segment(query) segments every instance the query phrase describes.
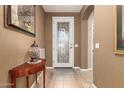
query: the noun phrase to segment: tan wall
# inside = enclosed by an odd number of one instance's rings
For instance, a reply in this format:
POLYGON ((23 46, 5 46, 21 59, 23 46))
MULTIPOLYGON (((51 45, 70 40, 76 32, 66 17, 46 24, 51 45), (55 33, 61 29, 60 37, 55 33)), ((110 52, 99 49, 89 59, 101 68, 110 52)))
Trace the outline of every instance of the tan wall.
POLYGON ((79 47, 74 49, 76 50, 74 51, 75 53, 74 60, 75 58, 74 63, 75 61, 74 65, 76 66, 80 66, 80 14, 78 13, 46 13, 45 16, 45 42, 46 54, 47 66, 52 66, 52 16, 74 16, 75 20, 74 18, 74 25, 75 25, 74 29, 75 27, 74 31, 75 30, 74 35, 75 37, 75 41, 74 39, 75 44, 79 44, 79 47))
POLYGON ((113 13, 114 6, 95 6, 95 17, 94 22, 95 24, 94 43, 98 42, 100 43, 100 47, 99 49, 95 49, 94 54, 94 82, 97 87, 124 87, 124 55, 115 55, 113 51, 114 49, 114 38, 115 24, 114 11, 113 13))
MULTIPOLYGON (((9 29, 4 27, 4 7, 2 6, 0 6, 0 81, 1 85, 3 83, 9 83, 10 81, 10 76, 8 74, 9 69, 10 69, 20 64, 24 63, 24 61, 27 55, 27 51, 32 43, 34 39, 34 37, 32 37, 29 35, 12 30, 9 29)), ((44 47, 44 12, 41 6, 36 6, 36 33, 37 31, 36 36, 37 34, 36 39, 36 40, 39 45, 41 48, 44 47)), ((26 79, 24 78, 19 78, 21 79, 17 79, 17 87, 26 87, 26 79)), ((34 78, 32 75, 30 78, 30 83, 31 81, 30 86, 34 80, 34 78)), ((5 86, 1 86, 0 84, 0 87, 10 87, 6 85, 5 86)))
POLYGON ((86 69, 87 69, 87 63, 88 65, 87 60, 87 59, 88 51, 87 53, 88 49, 87 46, 88 48, 88 24, 87 20, 81 20, 81 68, 86 69))

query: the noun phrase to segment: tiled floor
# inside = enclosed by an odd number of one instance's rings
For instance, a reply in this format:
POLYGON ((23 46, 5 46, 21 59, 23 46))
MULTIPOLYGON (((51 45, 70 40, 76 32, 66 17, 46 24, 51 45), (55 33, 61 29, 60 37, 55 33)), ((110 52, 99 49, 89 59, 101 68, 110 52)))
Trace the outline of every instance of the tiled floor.
MULTIPOLYGON (((89 71, 85 71, 81 72, 80 70, 76 69, 77 70, 70 68, 58 68, 54 69, 48 70, 46 72, 46 88, 93 88, 92 80, 91 77, 91 73, 93 72, 89 71)), ((39 88, 42 87, 42 77, 40 77, 38 81, 38 83, 35 87, 39 88)))

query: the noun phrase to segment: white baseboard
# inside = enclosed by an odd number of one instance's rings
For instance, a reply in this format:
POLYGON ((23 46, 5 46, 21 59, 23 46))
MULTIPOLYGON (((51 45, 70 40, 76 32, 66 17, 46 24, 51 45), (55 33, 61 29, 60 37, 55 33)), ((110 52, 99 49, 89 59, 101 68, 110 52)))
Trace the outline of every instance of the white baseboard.
POLYGON ((46 67, 46 69, 54 69, 54 67, 46 67))
POLYGON ((97 88, 95 84, 92 84, 93 88, 97 88))
POLYGON ((80 69, 80 67, 73 67, 73 69, 80 69))
POLYGON ((80 71, 89 71, 93 69, 91 69, 80 69, 80 71))
MULTIPOLYGON (((35 80, 31 87, 29 88, 34 88, 34 87, 36 84, 36 80, 35 80)), ((37 82, 42 75, 42 71, 38 77, 37 78, 37 82)))
POLYGON ((80 69, 80 71, 89 71, 93 69, 82 69, 79 67, 73 67, 73 69, 80 69))

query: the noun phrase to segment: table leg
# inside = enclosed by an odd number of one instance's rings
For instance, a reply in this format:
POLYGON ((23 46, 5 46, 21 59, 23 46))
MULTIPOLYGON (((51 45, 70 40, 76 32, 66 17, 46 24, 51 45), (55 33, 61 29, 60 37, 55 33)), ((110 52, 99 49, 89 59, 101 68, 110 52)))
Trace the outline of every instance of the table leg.
POLYGON ((45 73, 46 69, 44 65, 43 74, 43 88, 45 88, 45 73))
POLYGON ((16 78, 15 77, 11 77, 11 86, 12 88, 16 88, 16 78))
POLYGON ((26 77, 27 83, 27 88, 29 88, 29 77, 28 76, 26 77))
POLYGON ((36 85, 37 83, 37 72, 36 74, 36 85))

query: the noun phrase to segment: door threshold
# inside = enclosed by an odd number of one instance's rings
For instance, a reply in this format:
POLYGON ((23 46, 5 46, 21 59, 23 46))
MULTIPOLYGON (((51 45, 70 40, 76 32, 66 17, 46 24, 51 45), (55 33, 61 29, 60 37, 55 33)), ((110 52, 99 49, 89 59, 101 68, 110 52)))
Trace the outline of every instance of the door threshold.
POLYGON ((73 67, 54 67, 54 69, 66 69, 64 68, 69 69, 73 69, 73 67))

